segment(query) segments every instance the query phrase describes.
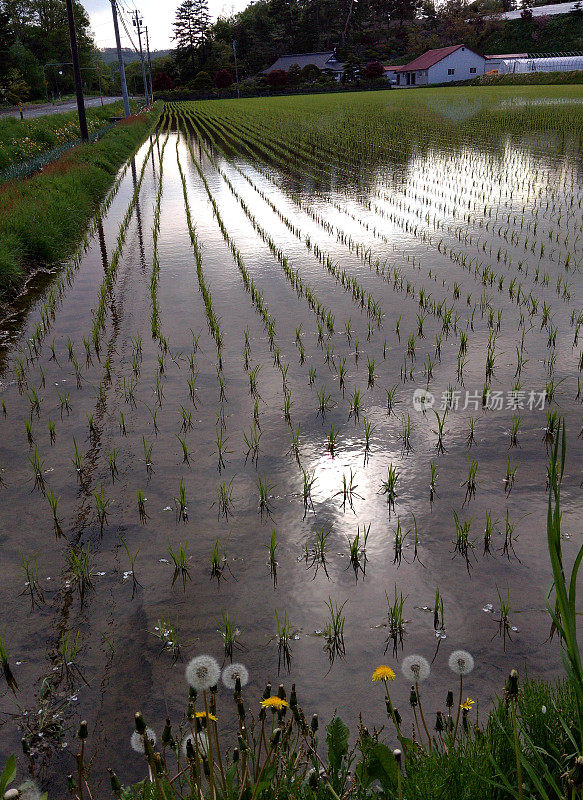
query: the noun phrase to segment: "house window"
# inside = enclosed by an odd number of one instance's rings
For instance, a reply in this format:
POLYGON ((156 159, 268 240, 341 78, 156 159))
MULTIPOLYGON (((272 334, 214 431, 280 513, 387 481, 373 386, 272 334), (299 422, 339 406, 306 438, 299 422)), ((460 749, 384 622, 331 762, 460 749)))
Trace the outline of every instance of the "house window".
POLYGON ((470 71, 470 74, 475 74, 477 70, 476 69, 475 67, 471 67, 469 71, 470 71))
POLYGON ((455 69, 450 68, 449 70, 448 68, 448 75, 454 75, 455 73, 455 69))

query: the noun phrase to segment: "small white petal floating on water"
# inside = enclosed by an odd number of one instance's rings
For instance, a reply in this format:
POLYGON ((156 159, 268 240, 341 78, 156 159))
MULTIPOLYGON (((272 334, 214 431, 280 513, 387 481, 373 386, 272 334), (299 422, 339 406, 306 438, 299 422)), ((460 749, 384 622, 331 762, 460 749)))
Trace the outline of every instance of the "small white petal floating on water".
POLYGON ((482 610, 486 613, 491 613, 493 610, 493 606, 491 603, 487 603, 483 608, 482 610))
POLYGON ((163 511, 171 511, 172 509, 172 507, 171 506, 167 506, 165 507, 164 507, 163 511))
POLYGON ((169 562, 169 560, 164 558, 160 558, 162 559, 159 559, 159 563, 163 563, 168 564, 169 562))

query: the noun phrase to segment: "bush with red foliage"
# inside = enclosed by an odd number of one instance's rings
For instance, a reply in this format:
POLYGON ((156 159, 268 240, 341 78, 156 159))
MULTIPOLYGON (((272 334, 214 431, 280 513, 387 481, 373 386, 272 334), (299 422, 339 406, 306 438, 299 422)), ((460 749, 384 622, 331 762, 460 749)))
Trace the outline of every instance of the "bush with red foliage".
POLYGON ((215 78, 215 84, 218 89, 225 89, 229 88, 233 84, 233 80, 232 76, 229 71, 225 69, 221 69, 216 73, 215 78))
POLYGON ((167 71, 161 71, 156 73, 152 77, 152 86, 154 91, 168 91, 172 90, 176 86, 172 78, 167 71))
POLYGON ((271 71, 267 74, 266 79, 269 85, 275 88, 278 87, 285 86, 288 81, 288 76, 286 71, 281 69, 271 71))
POLYGON ((384 76, 384 67, 380 62, 376 61, 372 61, 367 64, 362 73, 362 76, 367 80, 375 80, 380 78, 384 76))

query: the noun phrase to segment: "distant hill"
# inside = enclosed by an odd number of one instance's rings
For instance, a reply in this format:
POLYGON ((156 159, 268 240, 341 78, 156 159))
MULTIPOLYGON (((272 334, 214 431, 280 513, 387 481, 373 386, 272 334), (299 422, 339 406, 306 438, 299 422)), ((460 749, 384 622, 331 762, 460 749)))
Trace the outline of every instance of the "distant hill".
MULTIPOLYGON (((116 48, 101 48, 100 51, 106 64, 117 62, 117 52, 116 48)), ((139 54, 130 48, 122 48, 122 52, 124 63, 130 63, 139 60, 139 54)), ((170 54, 172 50, 151 50, 150 53, 152 59, 160 58, 170 54)))

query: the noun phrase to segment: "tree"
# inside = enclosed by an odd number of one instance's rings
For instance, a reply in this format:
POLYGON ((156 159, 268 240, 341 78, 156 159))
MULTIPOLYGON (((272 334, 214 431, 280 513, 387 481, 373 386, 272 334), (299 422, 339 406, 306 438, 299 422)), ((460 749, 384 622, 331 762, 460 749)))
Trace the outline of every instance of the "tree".
POLYGON ((208 0, 184 0, 177 8, 175 21, 173 26, 178 60, 183 71, 191 75, 195 73, 199 62, 204 63, 206 54, 205 49, 208 42, 210 19, 208 8, 208 0))

